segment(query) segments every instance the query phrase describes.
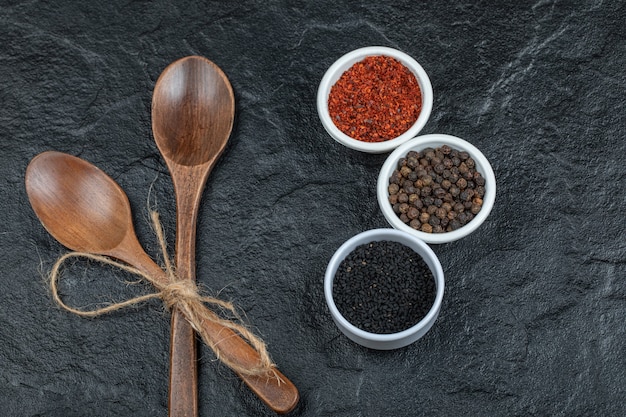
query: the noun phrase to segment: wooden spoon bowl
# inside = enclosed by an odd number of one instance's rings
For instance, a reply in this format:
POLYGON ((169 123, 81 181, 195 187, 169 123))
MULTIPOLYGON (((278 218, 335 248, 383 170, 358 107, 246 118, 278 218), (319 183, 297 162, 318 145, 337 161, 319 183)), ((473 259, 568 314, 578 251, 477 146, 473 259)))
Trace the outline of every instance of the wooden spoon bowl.
POLYGON ((101 170, 81 159, 59 152, 50 151, 37 155, 28 165, 25 177, 26 190, 33 209, 47 231, 61 243, 72 250, 112 256, 119 258, 124 257, 119 250, 136 242, 130 206, 127 196, 119 186, 101 170))
POLYGON ((235 106, 232 88, 225 74, 214 64, 205 58, 192 56, 183 58, 169 65, 159 77, 153 94, 152 117, 153 134, 161 153, 169 164, 173 163, 184 166, 199 166, 215 161, 223 151, 232 130, 235 106))

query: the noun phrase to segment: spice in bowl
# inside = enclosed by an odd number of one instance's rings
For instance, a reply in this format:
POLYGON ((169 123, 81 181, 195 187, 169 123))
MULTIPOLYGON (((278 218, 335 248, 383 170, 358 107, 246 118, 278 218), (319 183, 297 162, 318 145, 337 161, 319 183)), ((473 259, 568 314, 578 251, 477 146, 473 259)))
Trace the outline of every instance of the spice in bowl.
POLYGON ((360 329, 370 333, 385 334, 398 333, 415 325, 426 316, 434 304, 437 290, 432 272, 421 256, 412 249, 398 242, 384 240, 361 244, 349 253, 340 264, 335 274, 333 282, 333 299, 338 310, 349 322, 360 329))
POLYGON ((391 151, 418 135, 429 119, 433 105, 433 89, 429 78, 423 67, 411 56, 401 51, 391 48, 379 46, 371 46, 354 50, 340 57, 328 68, 319 84, 316 100, 317 111, 324 129, 337 142, 351 149, 363 152, 377 154, 391 151))
POLYGON ((333 320, 341 332, 354 342, 371 349, 388 350, 401 348, 415 342, 426 334, 434 324, 440 312, 445 288, 444 272, 436 255, 424 241, 406 232, 394 229, 374 229, 359 233, 346 241, 335 251, 328 264, 324 278, 324 296, 333 320))
POLYGON ((347 69, 332 87, 328 99, 328 110, 333 123, 345 134, 357 140, 368 142, 381 142, 396 138, 410 129, 416 123, 422 108, 422 93, 416 76, 398 60, 390 56, 376 55, 367 57, 347 69))
POLYGON ((413 229, 428 233, 441 233, 455 231, 470 222, 481 211, 485 194, 485 179, 476 168, 476 163, 469 153, 445 145, 435 148, 429 147, 419 151, 412 150, 399 160, 396 168, 389 179, 388 191, 389 195, 388 199, 396 215, 413 229))

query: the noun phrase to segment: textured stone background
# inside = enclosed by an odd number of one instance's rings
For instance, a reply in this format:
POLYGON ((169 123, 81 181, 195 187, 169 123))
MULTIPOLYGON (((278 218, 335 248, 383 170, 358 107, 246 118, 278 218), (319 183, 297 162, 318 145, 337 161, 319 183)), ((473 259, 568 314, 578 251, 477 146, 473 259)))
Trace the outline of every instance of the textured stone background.
MULTIPOLYGON (((216 62, 230 78, 237 100, 237 118, 230 144, 210 177, 199 216, 198 281, 239 305, 268 346, 280 369, 299 387, 302 398, 295 416, 407 416, 424 415, 547 416, 626 416, 626 198, 624 193, 626 142, 626 5, 625 1, 517 2, 320 1, 311 6, 299 1, 234 2, 152 1, 0 1, 0 408, 3 416, 166 416, 169 316, 158 301, 96 319, 82 319, 60 310, 52 302, 42 276, 65 250, 44 231, 30 208, 23 185, 24 169, 35 154, 52 149, 84 157, 114 177, 129 195, 140 240, 150 254, 158 258, 156 243, 148 222, 148 204, 159 209, 171 244, 174 236, 174 200, 170 177, 151 136, 150 103, 155 80, 168 63, 185 55, 200 54, 216 62), (427 336, 407 348, 389 352, 368 351, 347 340, 332 323, 323 298, 322 284, 325 267, 335 249, 355 233, 387 225, 375 200, 375 180, 386 155, 364 155, 335 144, 324 131, 315 111, 316 88, 326 69, 345 52, 367 45, 390 45, 414 56, 430 75, 436 95, 432 115, 423 132, 459 135, 481 149, 493 164, 499 186, 495 209, 483 227, 462 241, 434 247, 446 271, 447 286, 441 316, 427 336)), ((272 414, 205 348, 200 349, 200 415, 232 416, 272 414)), ((133 278, 105 267, 78 262, 66 272, 62 293, 76 307, 123 299, 148 290, 141 285, 125 285, 133 278)))

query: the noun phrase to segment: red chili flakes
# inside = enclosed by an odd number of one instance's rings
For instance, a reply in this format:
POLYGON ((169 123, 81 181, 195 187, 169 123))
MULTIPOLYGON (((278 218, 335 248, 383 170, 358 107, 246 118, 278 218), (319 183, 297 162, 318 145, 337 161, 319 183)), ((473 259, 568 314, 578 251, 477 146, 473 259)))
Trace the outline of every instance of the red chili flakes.
POLYGON ((422 103, 421 91, 415 75, 395 58, 384 56, 370 56, 356 63, 343 74, 331 89, 328 101, 330 116, 337 127, 345 134, 355 139, 367 142, 381 142, 392 139, 406 132, 415 122, 420 114, 422 103))

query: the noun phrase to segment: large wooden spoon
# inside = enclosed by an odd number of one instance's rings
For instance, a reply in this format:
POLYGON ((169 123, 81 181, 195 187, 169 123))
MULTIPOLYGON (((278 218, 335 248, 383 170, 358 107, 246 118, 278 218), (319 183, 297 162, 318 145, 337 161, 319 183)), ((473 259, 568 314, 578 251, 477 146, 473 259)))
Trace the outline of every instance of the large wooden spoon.
MULTIPOLYGON (((176 265, 179 278, 195 281, 196 226, 199 206, 205 184, 209 174, 225 147, 232 130, 235 108, 232 88, 225 74, 213 63, 203 57, 191 56, 176 60, 162 72, 155 86, 152 102, 152 122, 154 138, 172 176, 176 198, 176 219, 177 223, 176 246, 176 265)), ((171 332, 169 408, 170 417, 187 416, 196 417, 198 412, 197 393, 197 368, 194 330, 182 317, 180 311, 176 309, 172 315, 171 332)))
MULTIPOLYGON (((79 158, 66 154, 52 151, 40 154, 33 159, 26 170, 25 180, 27 193, 34 211, 48 232, 62 244, 72 250, 109 256, 125 262, 153 278, 161 288, 169 283, 165 273, 145 252, 138 241, 133 227, 131 210, 127 196, 115 181, 95 166, 79 158)), ((295 407, 298 401, 298 391, 288 379, 278 372, 281 382, 276 379, 262 376, 242 376, 242 378, 269 407, 278 413, 287 413, 295 407)), ((204 328, 230 361, 249 367, 259 362, 259 355, 249 344, 233 331, 218 324, 204 321, 204 328)))
MULTIPOLYGON (((234 95, 229 80, 220 68, 204 57, 190 56, 174 61, 162 72, 154 88, 152 103, 152 126, 154 138, 172 176, 176 198, 177 233, 176 238, 176 259, 177 273, 181 279, 195 280, 196 226, 200 201, 208 176, 225 147, 232 131, 235 108, 234 95)), ((196 360, 193 331, 175 310, 172 317, 170 385, 170 416, 196 416, 197 410, 195 406, 197 394, 196 369, 196 360)), ((297 401, 297 389, 290 393, 292 400, 297 401)), ((259 390, 258 386, 251 385, 252 390, 259 390)))

